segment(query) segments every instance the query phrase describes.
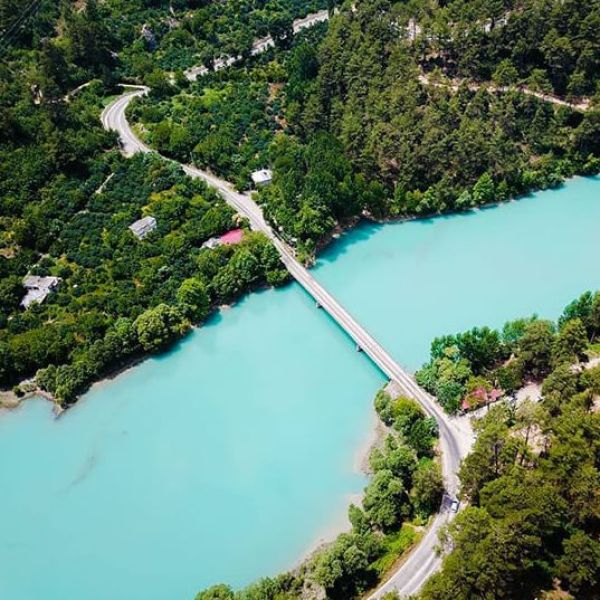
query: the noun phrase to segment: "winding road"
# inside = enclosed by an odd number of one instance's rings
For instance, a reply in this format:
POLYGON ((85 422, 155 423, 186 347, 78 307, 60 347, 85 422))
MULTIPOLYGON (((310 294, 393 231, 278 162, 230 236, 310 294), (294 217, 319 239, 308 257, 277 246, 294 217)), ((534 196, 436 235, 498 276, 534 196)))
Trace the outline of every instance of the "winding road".
MULTIPOLYGON (((469 451, 473 441, 471 429, 458 420, 445 414, 434 398, 417 385, 413 377, 398 364, 377 341, 296 259, 293 250, 280 239, 265 220, 262 211, 249 194, 238 193, 232 184, 208 172, 189 165, 180 164, 185 173, 192 177, 201 179, 216 189, 226 202, 248 220, 252 229, 263 233, 270 239, 278 251, 282 261, 292 276, 338 324, 354 342, 358 348, 364 352, 395 385, 400 392, 417 400, 427 414, 435 418, 439 428, 442 469, 447 496, 455 497, 458 490, 458 480, 457 475, 461 460, 469 451)), ((368 596, 368 600, 377 600, 390 591, 397 591, 402 597, 418 592, 426 580, 440 567, 441 559, 436 552, 439 530, 455 516, 445 502, 420 541, 407 558, 375 592, 368 596)), ((150 90, 143 86, 124 86, 125 92, 106 107, 101 116, 103 127, 118 132, 123 154, 130 156, 138 152, 149 153, 155 151, 144 143, 133 131, 126 118, 127 105, 136 97, 145 95, 150 90)), ((294 23, 295 31, 328 18, 327 11, 322 11, 294 23)), ((253 48, 258 54, 273 44, 269 37, 255 43, 253 48)), ((195 79, 208 71, 203 67, 198 67, 185 73, 189 79, 195 79)), ((222 68, 236 61, 232 58, 226 58, 214 68, 222 68)))
POLYGON ((419 82, 425 86, 448 89, 454 93, 458 92, 461 85, 466 84, 468 90, 475 92, 482 88, 491 94, 502 93, 507 93, 513 91, 518 92, 525 95, 532 96, 546 102, 559 106, 564 106, 576 111, 585 112, 592 106, 589 98, 583 98, 577 103, 570 102, 552 94, 532 90, 523 85, 505 86, 497 86, 491 83, 484 84, 480 83, 469 82, 465 80, 451 80, 448 82, 439 81, 434 81, 422 72, 418 77, 419 82))

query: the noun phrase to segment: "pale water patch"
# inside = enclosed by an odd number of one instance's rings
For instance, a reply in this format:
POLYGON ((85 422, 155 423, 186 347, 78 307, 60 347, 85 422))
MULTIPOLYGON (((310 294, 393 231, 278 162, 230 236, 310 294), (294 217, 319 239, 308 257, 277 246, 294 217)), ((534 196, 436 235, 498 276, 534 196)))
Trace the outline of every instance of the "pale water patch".
POLYGON ((600 177, 573 179, 560 188, 537 193, 517 201, 463 214, 382 225, 364 224, 342 237, 321 256, 313 273, 395 357, 403 365, 415 371, 428 358, 430 342, 435 336, 458 332, 477 325, 501 326, 506 320, 538 313, 541 317, 556 318, 567 303, 588 289, 600 289, 600 177))
POLYGON ((353 454, 366 435, 364 424, 370 421, 372 396, 384 379, 331 322, 295 284, 284 290, 257 293, 191 335, 173 351, 151 360, 92 390, 79 404, 53 421, 49 402, 27 401, 18 410, 0 415, 0 485, 3 500, 0 515, 0 597, 17 600, 58 599, 154 599, 191 598, 200 588, 223 580, 239 586, 259 576, 290 568, 321 537, 331 533, 331 523, 341 525, 349 497, 361 491, 366 479, 354 469, 353 454))
MULTIPOLYGON (((238 585, 291 566, 318 539, 331 532, 330 523, 339 524, 350 496, 360 492, 365 480, 355 470, 357 450, 364 447, 372 417, 371 401, 383 378, 296 284, 281 290, 255 294, 193 334, 166 355, 152 359, 91 391, 75 408, 53 421, 49 403, 31 400, 15 411, 0 413, 0 597, 14 600, 187 599, 202 587, 222 580, 238 585)), ((431 337, 480 324, 500 325, 504 320, 535 312, 556 318, 565 303, 586 289, 600 288, 600 235, 600 178, 576 179, 562 188, 477 213, 382 226, 366 225, 343 237, 323 257, 314 273, 407 368, 417 368, 427 357, 431 337)))

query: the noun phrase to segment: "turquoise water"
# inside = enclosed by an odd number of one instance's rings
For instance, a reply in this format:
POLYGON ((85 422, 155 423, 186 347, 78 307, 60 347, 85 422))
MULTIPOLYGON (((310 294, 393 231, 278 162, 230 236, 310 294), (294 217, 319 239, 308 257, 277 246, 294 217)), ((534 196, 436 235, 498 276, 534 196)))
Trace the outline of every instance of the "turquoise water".
POLYGON ((477 325, 501 326, 506 320, 535 313, 543 317, 556 318, 567 303, 588 289, 600 289, 600 177, 572 179, 561 188, 537 193, 517 201, 463 214, 385 225, 365 224, 340 239, 321 256, 314 274, 405 367, 416 370, 428 359, 430 343, 435 336, 462 331, 477 325))
POLYGON ((57 420, 52 420, 49 403, 32 401, 0 418, 0 488, 3 494, 0 515, 0 598, 70 600, 190 599, 201 587, 225 580, 239 586, 261 575, 289 568, 345 509, 349 494, 361 491, 365 481, 355 468, 355 455, 364 440, 372 396, 383 380, 373 366, 362 358, 300 288, 294 287, 255 294, 185 339, 172 352, 150 360, 90 392, 78 405, 57 420))
MULTIPOLYGON (((339 518, 351 494, 361 490, 365 480, 355 471, 356 452, 364 443, 373 394, 383 381, 380 375, 296 284, 281 290, 255 294, 188 337, 171 352, 153 359, 92 390, 77 406, 55 421, 46 402, 30 400, 17 410, 0 414, 0 597, 13 600, 188 599, 201 587, 223 580, 238 585, 288 567, 339 518)), ((565 303, 585 289, 600 288, 600 234, 600 179, 574 179, 565 187, 477 213, 385 226, 364 225, 339 240, 319 261, 314 274, 407 366, 414 369, 426 358, 431 337, 479 324, 494 324, 535 311, 545 316, 557 316, 565 303)))

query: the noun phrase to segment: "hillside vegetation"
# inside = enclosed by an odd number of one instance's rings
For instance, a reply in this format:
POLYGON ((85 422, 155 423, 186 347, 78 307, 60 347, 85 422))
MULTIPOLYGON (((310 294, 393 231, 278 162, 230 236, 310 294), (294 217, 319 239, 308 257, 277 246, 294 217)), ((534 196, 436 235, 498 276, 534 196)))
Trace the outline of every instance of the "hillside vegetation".
POLYGON ((460 472, 462 497, 470 503, 447 529, 441 542, 449 553, 444 560, 442 570, 427 583, 420 597, 425 600, 500 598, 594 599, 600 595, 600 365, 580 368, 580 360, 586 361, 589 342, 596 339, 600 329, 600 293, 587 293, 567 307, 557 327, 547 321, 535 320, 510 324, 504 330, 505 342, 512 345, 514 369, 541 382, 542 399, 539 403, 528 399, 520 403, 499 403, 476 423, 477 438, 473 451, 463 462, 460 472))
MULTIPOLYGON (((117 151, 116 136, 101 129, 99 114, 114 91, 113 80, 123 64, 111 49, 115 36, 125 43, 105 13, 114 3, 97 4, 90 0, 83 7, 43 2, 29 24, 5 50, 5 60, 0 68, 0 118, 3 133, 0 143, 0 386, 7 388, 37 374, 37 384, 63 404, 69 404, 95 380, 135 358, 161 350, 195 324, 204 321, 216 305, 232 301, 253 287, 284 282, 287 276, 272 245, 262 236, 247 233, 241 245, 202 250, 202 243, 237 226, 244 226, 218 195, 199 182, 190 180, 177 166, 152 156, 124 159, 117 151), (59 288, 41 303, 24 310, 19 304, 24 296, 23 277, 27 275, 59 277, 59 288), (157 229, 142 241, 136 239, 127 227, 147 214, 156 217, 157 229), (91 80, 91 84, 73 94, 66 94, 81 82, 91 80)), ((23 6, 4 3, 0 7, 4 27, 23 6)))
POLYGON ((560 94, 583 93, 593 96, 597 88, 599 46, 596 24, 600 18, 598 3, 523 0, 519 2, 450 2, 443 8, 433 2, 391 3, 385 0, 366 0, 334 17, 320 46, 306 44, 296 49, 288 64, 285 93, 286 135, 278 136, 271 147, 271 158, 276 174, 275 185, 260 195, 268 216, 312 251, 337 222, 348 222, 364 213, 379 218, 430 214, 473 207, 555 185, 575 173, 597 173, 600 163, 600 117, 597 107, 582 113, 514 91, 503 93, 469 90, 466 84, 457 88, 428 86, 419 79, 423 72, 431 72, 431 77, 462 76, 474 81, 524 82, 533 89, 548 89, 560 94), (411 18, 420 27, 415 37, 409 36, 411 18), (507 22, 501 27, 498 23, 501 14, 507 22), (485 23, 497 23, 488 31, 485 23))

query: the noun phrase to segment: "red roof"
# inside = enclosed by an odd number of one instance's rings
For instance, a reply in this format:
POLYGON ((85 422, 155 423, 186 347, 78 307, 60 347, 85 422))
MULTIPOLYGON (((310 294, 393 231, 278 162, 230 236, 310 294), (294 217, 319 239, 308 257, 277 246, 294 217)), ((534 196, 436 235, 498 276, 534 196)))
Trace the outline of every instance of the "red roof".
POLYGON ((220 240, 223 244, 228 245, 236 244, 240 243, 243 237, 244 233, 243 229, 238 228, 227 232, 220 237, 220 240))
POLYGON ((490 393, 490 397, 491 401, 495 401, 499 399, 503 394, 501 390, 497 389, 493 389, 490 393))

